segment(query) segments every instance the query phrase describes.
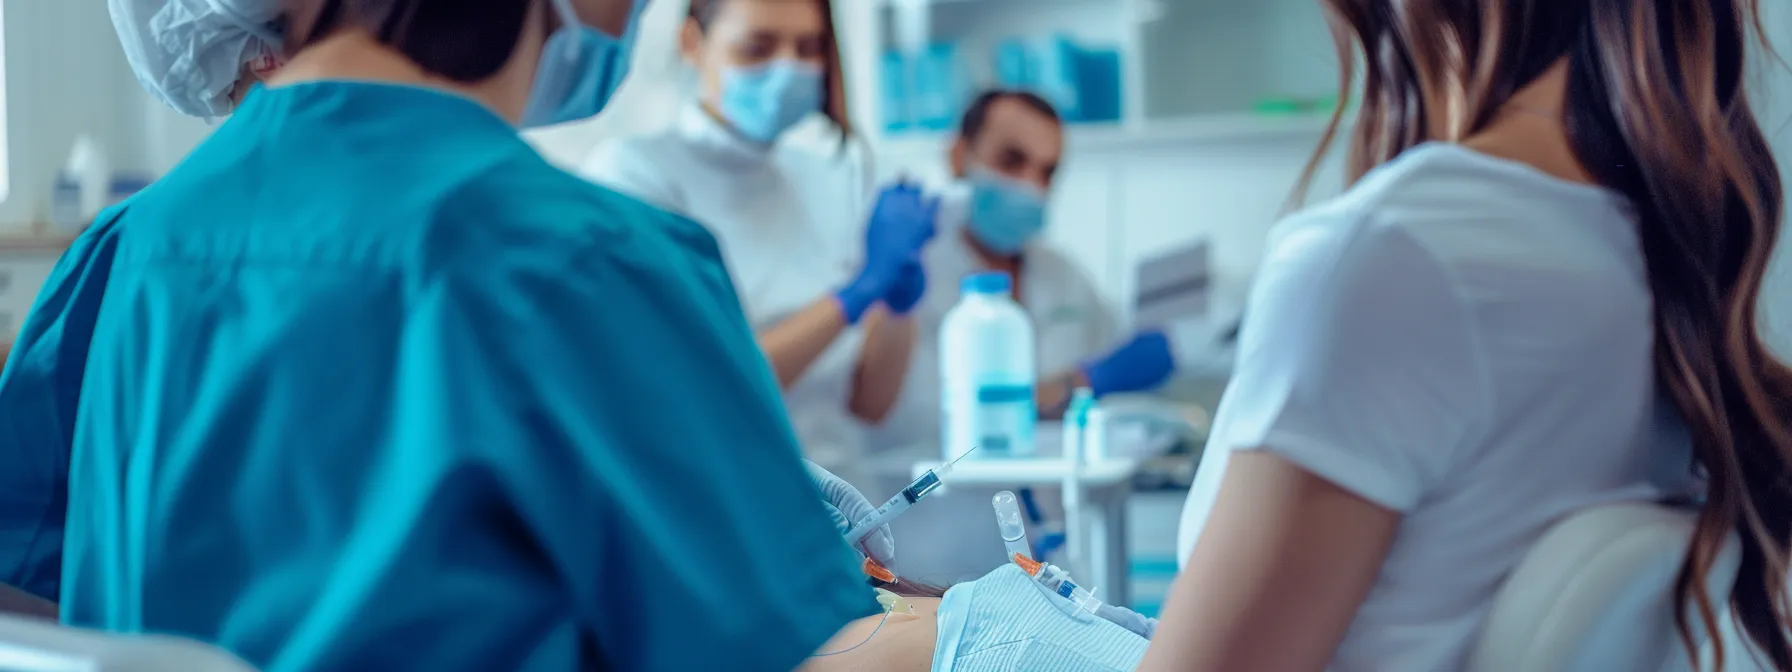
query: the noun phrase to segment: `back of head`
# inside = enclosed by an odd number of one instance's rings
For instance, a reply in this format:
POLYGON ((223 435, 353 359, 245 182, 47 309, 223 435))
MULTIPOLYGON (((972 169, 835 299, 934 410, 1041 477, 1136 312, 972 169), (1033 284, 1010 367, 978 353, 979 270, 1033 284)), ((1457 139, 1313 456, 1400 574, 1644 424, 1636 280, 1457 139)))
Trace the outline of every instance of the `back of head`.
POLYGON ((950 164, 955 176, 964 177, 974 168, 982 168, 1019 182, 1027 183, 1042 191, 1049 190, 1055 179, 1064 151, 1064 121, 1052 104, 1038 95, 1027 91, 997 88, 984 91, 972 99, 961 116, 957 136, 951 148, 950 164))
POLYGON ((382 43, 403 54, 428 73, 459 83, 476 83, 497 75, 515 54, 533 3, 527 1, 453 0, 287 0, 289 25, 298 32, 288 34, 288 48, 295 52, 345 29, 356 28, 367 31, 382 43))
MULTIPOLYGON (((1364 64, 1360 116, 1348 144, 1352 179, 1423 141, 1459 141, 1488 128, 1520 91, 1554 68, 1567 68, 1566 128, 1573 155, 1595 181, 1628 197, 1634 206, 1655 310, 1656 379, 1691 429, 1697 464, 1709 487, 1695 537, 1677 584, 1677 596, 1696 607, 1700 624, 1718 648, 1716 608, 1700 582, 1732 530, 1743 539, 1744 561, 1730 603, 1750 637, 1778 670, 1792 670, 1792 642, 1788 641, 1787 555, 1792 538, 1792 431, 1792 371, 1772 356, 1758 334, 1757 299, 1784 210, 1781 178, 1744 91, 1751 37, 1760 36, 1756 0, 1480 0, 1328 0, 1331 18, 1354 40, 1340 40, 1340 56, 1364 64)), ((1692 625, 1679 613, 1681 634, 1690 641, 1692 625)), ((1344 91, 1352 90, 1353 72, 1346 68, 1344 91)))

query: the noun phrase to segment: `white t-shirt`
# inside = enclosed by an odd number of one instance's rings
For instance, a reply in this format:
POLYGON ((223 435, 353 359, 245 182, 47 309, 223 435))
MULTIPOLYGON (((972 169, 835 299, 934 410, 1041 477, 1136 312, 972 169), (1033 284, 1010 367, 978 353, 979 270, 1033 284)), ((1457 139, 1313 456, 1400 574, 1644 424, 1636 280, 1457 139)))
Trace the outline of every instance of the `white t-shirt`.
POLYGON ((1404 517, 1378 579, 1331 663, 1336 672, 1459 670, 1503 579, 1551 523, 1579 508, 1617 501, 1657 499, 1663 492, 1649 477, 1655 456, 1656 398, 1652 365, 1652 304, 1635 223, 1625 200, 1613 192, 1556 179, 1526 166, 1445 144, 1427 144, 1374 171, 1343 196, 1278 224, 1247 310, 1236 372, 1222 403, 1182 519, 1180 550, 1185 562, 1211 509, 1231 451, 1267 450, 1404 517))
MULTIPOLYGON (((866 183, 852 157, 784 143, 771 147, 742 140, 694 105, 688 105, 672 128, 660 133, 616 139, 599 146, 581 168, 585 177, 691 218, 715 235, 750 324, 758 332, 769 328, 845 285, 859 268, 863 252, 864 223, 869 205, 866 183)), ((784 395, 794 427, 808 457, 856 485, 867 481, 855 471, 863 464, 864 428, 846 407, 862 336, 856 327, 840 337, 784 395)))

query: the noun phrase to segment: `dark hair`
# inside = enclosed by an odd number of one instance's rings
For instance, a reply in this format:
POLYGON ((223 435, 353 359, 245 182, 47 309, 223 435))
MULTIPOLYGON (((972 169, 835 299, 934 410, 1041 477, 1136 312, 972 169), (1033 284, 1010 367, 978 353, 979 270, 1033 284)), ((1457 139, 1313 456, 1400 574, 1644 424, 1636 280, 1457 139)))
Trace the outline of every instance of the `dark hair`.
POLYGON ((296 52, 346 28, 360 28, 369 31, 383 44, 396 49, 429 73, 460 83, 479 82, 494 76, 510 61, 522 35, 534 0, 320 0, 310 25, 289 40, 289 49, 296 52))
POLYGON ((1056 124, 1062 124, 1062 118, 1053 106, 1043 98, 1031 92, 1008 89, 987 89, 976 96, 968 105, 960 120, 959 135, 967 141, 972 141, 979 137, 986 126, 990 110, 996 102, 1006 99, 1013 100, 1048 118, 1056 124))
POLYGON ((900 580, 893 584, 874 583, 874 587, 879 587, 903 597, 912 598, 942 598, 949 588, 918 583, 905 580, 900 580))
POLYGON ((55 620, 58 616, 59 609, 57 604, 31 593, 0 583, 0 615, 16 615, 51 620, 55 620))
MULTIPOLYGON (((1328 10, 1339 27, 1343 91, 1351 91, 1357 66, 1362 68, 1361 108, 1348 151, 1351 180, 1421 142, 1465 138, 1488 127, 1518 92, 1565 58, 1570 73, 1564 120, 1572 152, 1599 184, 1626 195, 1634 209, 1653 300, 1656 381, 1674 402, 1692 435, 1697 463, 1709 489, 1689 551, 1676 581, 1676 604, 1692 604, 1723 668, 1724 655, 1715 608, 1703 582, 1730 533, 1742 541, 1742 568, 1730 596, 1730 609, 1777 670, 1792 670, 1787 554, 1792 548, 1792 371, 1765 348, 1758 332, 1757 299, 1784 209, 1781 177, 1744 92, 1749 38, 1763 36, 1757 0, 1329 0, 1328 10), (1427 102, 1457 99, 1463 114, 1443 128, 1431 128, 1427 102)), ((1341 103, 1302 184, 1309 183, 1347 108, 1341 103)), ((1698 657, 1686 611, 1676 609, 1676 625, 1696 664, 1698 657)))
MULTIPOLYGON (((824 115, 839 129, 843 137, 849 138, 854 136, 854 129, 850 119, 843 64, 839 47, 831 0, 813 0, 818 6, 823 18, 822 35, 826 66, 823 84, 824 115)), ((707 31, 720 8, 732 0, 690 0, 687 19, 695 23, 700 30, 707 31)))

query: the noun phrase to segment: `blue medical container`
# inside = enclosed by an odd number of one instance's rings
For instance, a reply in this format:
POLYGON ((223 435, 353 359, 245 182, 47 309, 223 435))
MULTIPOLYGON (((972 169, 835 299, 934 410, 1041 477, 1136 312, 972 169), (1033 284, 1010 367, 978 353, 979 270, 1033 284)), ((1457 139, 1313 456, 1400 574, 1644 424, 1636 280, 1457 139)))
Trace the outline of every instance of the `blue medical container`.
POLYGON ((1005 89, 1022 90, 1032 90, 1036 81, 1033 71, 1032 52, 1027 42, 1017 39, 1002 40, 993 51, 994 67, 997 85, 1005 89))
POLYGON ((1120 120, 1122 107, 1120 57, 1118 49, 1107 47, 1085 47, 1064 34, 1043 37, 1004 40, 993 49, 992 60, 997 83, 1004 88, 1030 91, 1049 101, 1067 121, 1073 123, 1113 122, 1120 120))
POLYGON ((883 123, 886 132, 894 133, 910 129, 914 126, 914 113, 911 105, 912 97, 910 93, 914 76, 911 60, 899 50, 892 49, 883 54, 881 87, 880 91, 883 123))
POLYGON ((954 128, 963 109, 970 84, 957 44, 941 42, 929 44, 920 55, 916 66, 915 89, 911 91, 916 127, 932 131, 942 131, 954 128))
POLYGON ((1122 94, 1120 52, 1113 48, 1079 48, 1077 69, 1079 82, 1078 90, 1080 121, 1089 123, 1118 122, 1122 114, 1122 94))

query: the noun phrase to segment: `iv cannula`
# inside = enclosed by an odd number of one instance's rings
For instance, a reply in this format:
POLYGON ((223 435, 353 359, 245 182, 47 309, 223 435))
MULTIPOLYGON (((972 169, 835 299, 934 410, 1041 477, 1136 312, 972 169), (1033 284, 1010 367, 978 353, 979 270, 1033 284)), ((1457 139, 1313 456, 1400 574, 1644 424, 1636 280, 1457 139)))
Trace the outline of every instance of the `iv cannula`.
POLYGON ((1025 531, 1017 499, 1013 492, 1005 490, 996 494, 992 499, 999 530, 1009 555, 1031 559, 1032 553, 1025 531))
POLYGON ((847 534, 846 538, 850 544, 856 546, 878 529, 887 524, 920 500, 933 492, 943 484, 942 477, 951 472, 955 464, 976 450, 975 446, 944 465, 927 471, 888 500, 874 512, 857 522, 847 534))

